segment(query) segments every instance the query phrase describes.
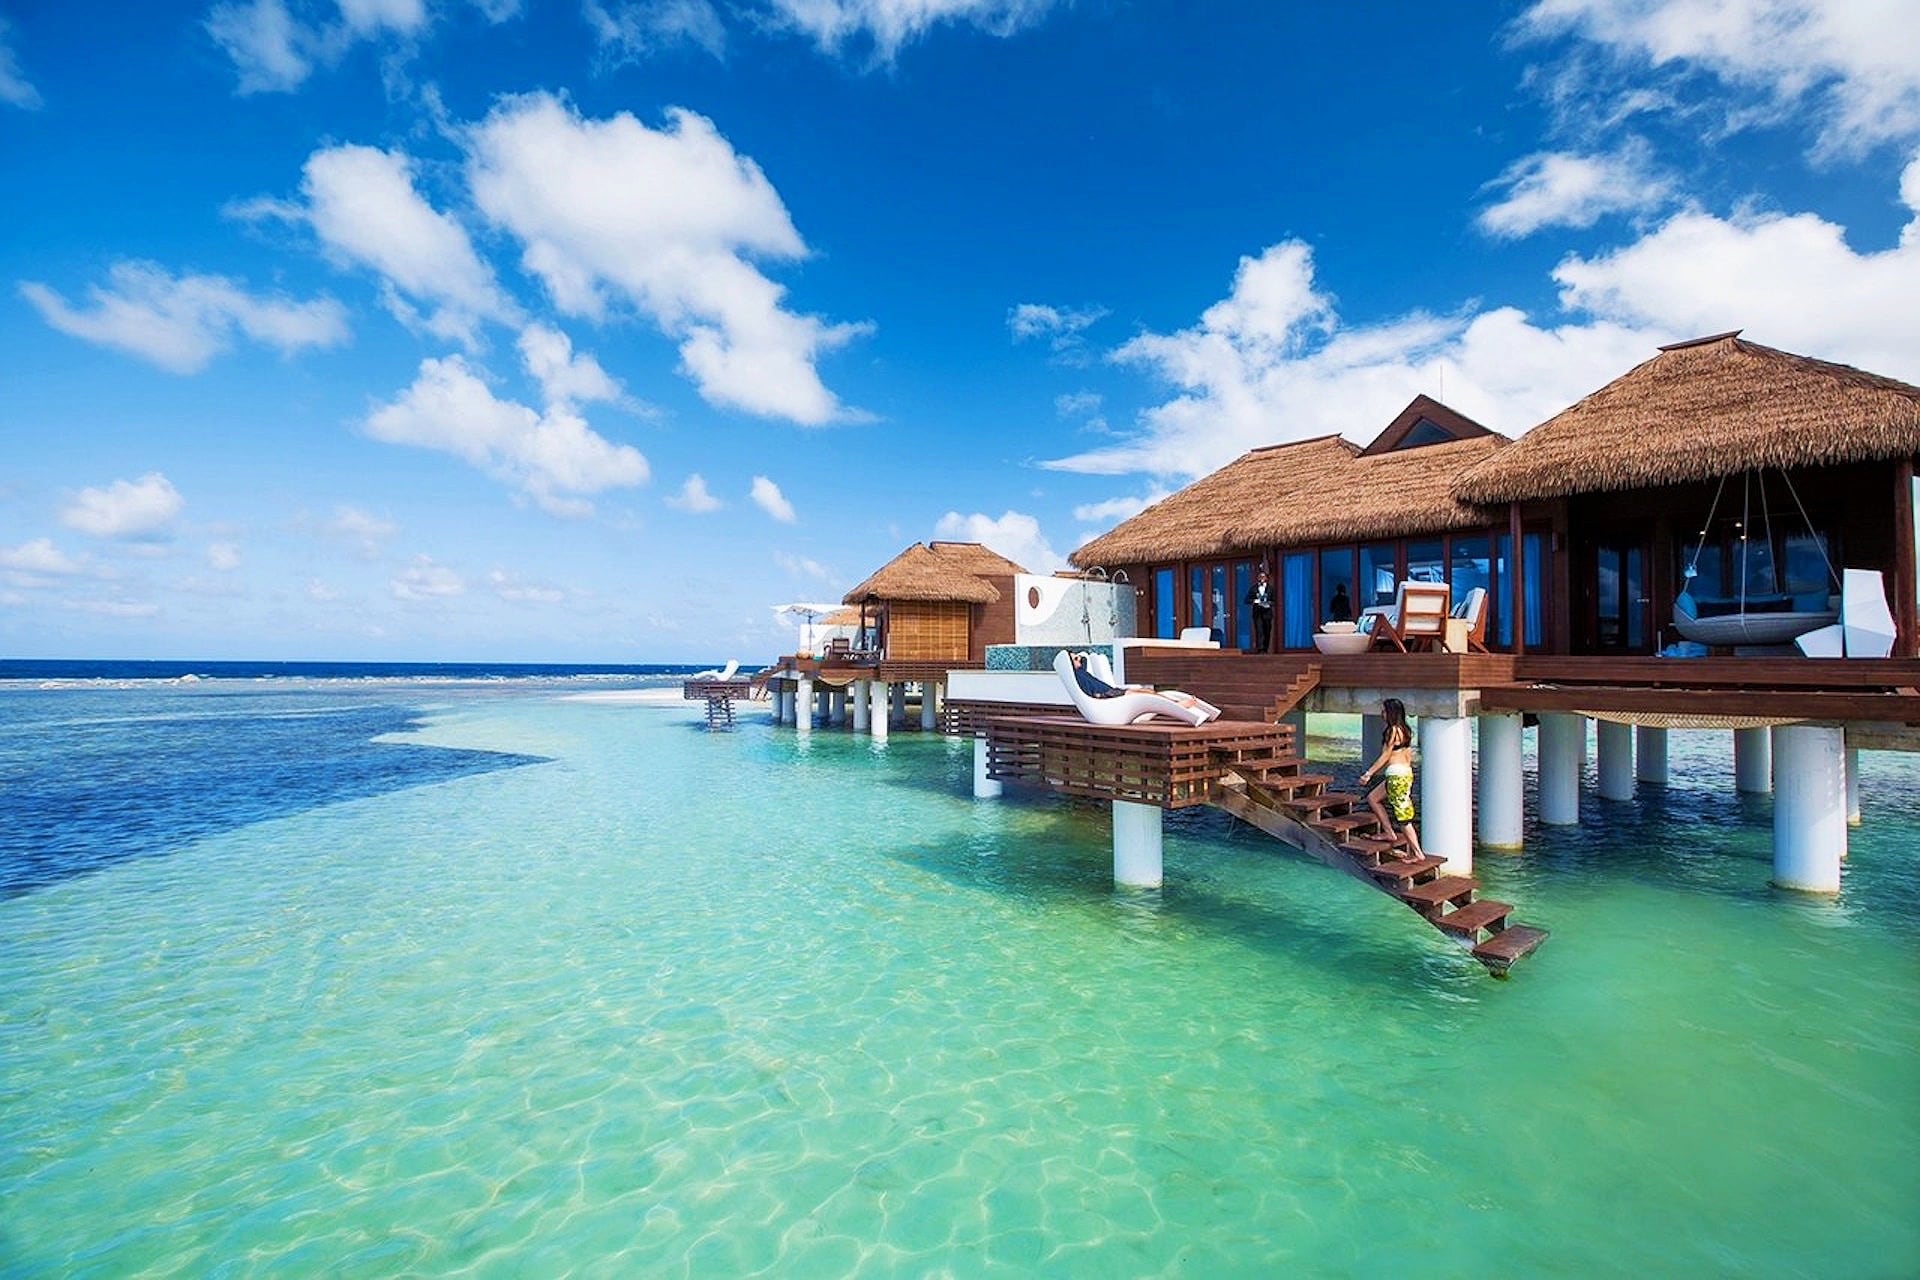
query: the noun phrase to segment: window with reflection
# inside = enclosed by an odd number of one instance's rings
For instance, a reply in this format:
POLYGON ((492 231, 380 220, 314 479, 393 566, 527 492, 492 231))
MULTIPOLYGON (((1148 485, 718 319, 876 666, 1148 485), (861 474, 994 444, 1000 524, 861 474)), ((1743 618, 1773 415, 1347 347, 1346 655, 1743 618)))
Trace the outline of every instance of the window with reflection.
POLYGON ((1448 580, 1446 563, 1443 557, 1443 543, 1440 538, 1408 540, 1405 579, 1413 582, 1440 584, 1448 580))
POLYGON ((1360 547, 1360 570, 1361 596, 1356 601, 1356 608, 1361 611, 1373 607, 1390 607, 1394 604, 1398 582, 1397 558, 1398 544, 1391 542, 1379 542, 1360 547))
POLYGON ((1490 597, 1493 591, 1493 569, 1490 537, 1485 534, 1454 535, 1450 541, 1448 578, 1453 606, 1458 608, 1475 588, 1486 591, 1490 597))
POLYGON ((1189 566, 1188 575, 1188 612, 1186 622, 1187 627, 1201 627, 1206 625, 1206 573, 1205 566, 1189 566))
POLYGON ((1209 611, 1206 620, 1215 640, 1223 644, 1228 640, 1227 629, 1230 624, 1229 606, 1226 593, 1228 570, 1226 564, 1216 564, 1209 570, 1210 590, 1209 611))
POLYGON ((1355 549, 1350 546, 1324 548, 1320 554, 1319 600, 1321 607, 1320 621, 1349 621, 1358 613, 1353 604, 1355 589, 1355 549))

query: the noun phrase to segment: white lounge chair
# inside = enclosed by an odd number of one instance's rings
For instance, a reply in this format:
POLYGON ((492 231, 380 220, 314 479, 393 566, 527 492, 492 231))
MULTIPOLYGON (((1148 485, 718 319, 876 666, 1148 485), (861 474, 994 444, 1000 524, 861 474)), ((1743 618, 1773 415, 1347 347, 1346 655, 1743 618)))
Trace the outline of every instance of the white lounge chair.
POLYGON ((691 679, 726 681, 732 680, 739 671, 740 663, 738 659, 730 659, 723 668, 706 670, 694 674, 691 679))
MULTIPOLYGON (((1166 718, 1196 726, 1217 718, 1220 711, 1210 704, 1177 691, 1161 692, 1134 690, 1106 698, 1095 698, 1082 689, 1075 675, 1070 651, 1063 650, 1056 655, 1053 665, 1076 708, 1088 723, 1114 726, 1131 724, 1154 717, 1166 718), (1181 699, 1190 699, 1193 705, 1186 705, 1181 699)), ((1105 668, 1110 677, 1110 666, 1105 668)))
POLYGON ((1885 658, 1890 656, 1897 630, 1885 593, 1883 574, 1879 570, 1844 569, 1840 622, 1804 633, 1795 638, 1795 644, 1806 657, 1885 658))
POLYGON ((1484 587, 1475 586, 1465 593, 1447 621, 1444 646, 1447 651, 1458 654, 1473 652, 1487 653, 1485 638, 1488 616, 1488 593, 1484 587))

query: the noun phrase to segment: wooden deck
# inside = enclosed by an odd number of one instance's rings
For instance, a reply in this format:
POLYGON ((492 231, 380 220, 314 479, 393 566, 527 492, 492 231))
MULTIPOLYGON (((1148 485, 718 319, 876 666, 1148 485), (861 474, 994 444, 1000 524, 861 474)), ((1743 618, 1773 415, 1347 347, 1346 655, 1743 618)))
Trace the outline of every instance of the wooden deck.
POLYGON ((1244 655, 1230 651, 1144 647, 1129 655, 1128 678, 1162 687, 1177 687, 1221 706, 1228 715, 1263 719, 1317 668, 1317 690, 1376 690, 1384 693, 1471 693, 1482 711, 1644 713, 1702 717, 1735 716, 1866 724, 1920 725, 1920 659, 1826 660, 1787 658, 1704 658, 1700 659, 1374 653, 1346 656, 1312 654, 1244 655))
POLYGON ((1225 766, 1244 759, 1289 756, 1294 746, 1293 727, 1256 721, 1218 721, 1198 727, 1167 723, 1108 726, 1089 724, 1077 714, 983 717, 978 733, 988 742, 988 773, 993 779, 1038 785, 1089 798, 1126 801, 1175 809, 1207 804, 1225 766))
POLYGON ((1537 947, 1547 934, 1530 926, 1510 924, 1511 905, 1477 897, 1477 880, 1442 874, 1443 858, 1408 858, 1401 840, 1387 836, 1359 796, 1329 791, 1332 777, 1308 772, 1290 725, 1221 720, 1198 727, 1153 722, 1123 727, 1090 725, 1076 715, 992 716, 981 713, 969 723, 987 740, 989 776, 1095 799, 1121 800, 1173 809, 1205 805, 1218 808, 1355 877, 1413 909, 1430 925, 1467 945, 1476 958, 1498 974, 1537 947))
POLYGON ((682 687, 683 701, 704 701, 708 730, 732 729, 735 725, 734 700, 750 698, 754 682, 747 677, 727 680, 707 679, 692 679, 684 681, 682 687))

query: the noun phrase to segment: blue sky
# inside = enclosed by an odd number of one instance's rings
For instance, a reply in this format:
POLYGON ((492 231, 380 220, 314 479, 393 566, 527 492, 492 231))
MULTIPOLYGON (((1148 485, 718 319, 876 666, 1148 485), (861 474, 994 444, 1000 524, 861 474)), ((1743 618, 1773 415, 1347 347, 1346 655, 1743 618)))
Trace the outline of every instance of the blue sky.
POLYGON ((1346 6, 1091 0, 242 0, 116 5, 0 0, 0 652, 11 656, 636 661, 769 657, 791 638, 769 605, 838 595, 913 539, 973 536, 1041 571, 1142 504, 1254 446, 1335 431, 1366 440, 1420 391, 1515 435, 1676 339, 1722 330, 1920 382, 1920 0, 1603 0, 1346 6))

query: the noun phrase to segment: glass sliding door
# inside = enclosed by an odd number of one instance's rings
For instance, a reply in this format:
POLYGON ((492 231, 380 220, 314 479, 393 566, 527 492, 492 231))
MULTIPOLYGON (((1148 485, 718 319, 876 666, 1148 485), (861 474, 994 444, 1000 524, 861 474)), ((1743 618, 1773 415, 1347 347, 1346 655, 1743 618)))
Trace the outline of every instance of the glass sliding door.
POLYGON ((1154 633, 1157 638, 1172 639, 1177 636, 1176 603, 1176 572, 1171 566, 1154 569, 1153 584, 1154 633))
POLYGON ((1254 584, 1255 567, 1252 561, 1245 561, 1234 564, 1231 599, 1236 604, 1233 644, 1243 651, 1252 651, 1252 609, 1246 602, 1254 584))

